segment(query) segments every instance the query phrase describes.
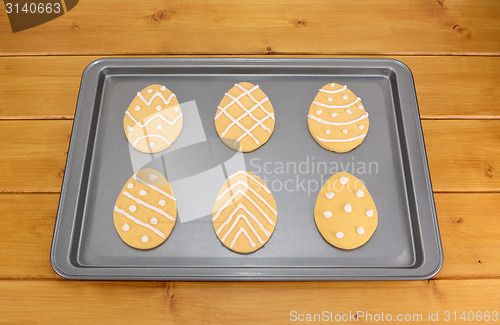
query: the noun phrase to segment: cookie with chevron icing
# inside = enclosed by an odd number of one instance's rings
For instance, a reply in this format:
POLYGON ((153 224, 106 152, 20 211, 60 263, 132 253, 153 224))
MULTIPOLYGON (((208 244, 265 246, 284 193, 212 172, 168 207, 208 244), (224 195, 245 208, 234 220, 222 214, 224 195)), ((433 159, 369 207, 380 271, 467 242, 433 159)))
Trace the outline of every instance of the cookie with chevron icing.
POLYGON ((319 193, 316 202, 314 210, 314 215, 316 226, 323 237, 327 242, 336 247, 344 249, 354 249, 366 243, 371 237, 377 228, 378 222, 378 216, 376 207, 371 195, 363 183, 353 175, 345 172, 341 172, 333 175, 326 181, 319 193))
POLYGON ((132 176, 124 185, 115 203, 113 216, 115 228, 123 241, 130 246, 140 249, 150 249, 158 246, 164 242, 169 236, 175 224, 177 216, 176 201, 171 188, 168 182, 160 172, 150 168, 144 168, 132 176))
POLYGON ((156 153, 165 150, 176 140, 180 133, 183 125, 183 118, 180 106, 175 94, 163 85, 155 84, 145 88, 137 94, 130 104, 125 113, 123 123, 125 134, 130 144, 136 149, 145 153, 156 153))
POLYGON ((277 207, 275 201, 271 192, 262 180, 252 173, 245 171, 239 171, 228 178, 220 190, 214 204, 212 218, 213 226, 217 236, 223 245, 232 250, 239 253, 251 253, 257 250, 266 244, 274 231, 277 220, 277 207))
POLYGON ((225 144, 237 151, 248 152, 255 150, 268 141, 273 132, 275 124, 275 117, 273 107, 267 95, 256 85, 246 82, 242 82, 235 85, 225 94, 218 107, 215 117, 215 126, 218 134, 225 144))
POLYGON ((369 127, 369 122, 368 115, 359 97, 358 97, 344 85, 333 83, 329 83, 322 87, 314 99, 310 107, 307 118, 309 130, 315 141, 323 147, 328 150, 341 153, 350 151, 360 145, 367 135, 369 127))

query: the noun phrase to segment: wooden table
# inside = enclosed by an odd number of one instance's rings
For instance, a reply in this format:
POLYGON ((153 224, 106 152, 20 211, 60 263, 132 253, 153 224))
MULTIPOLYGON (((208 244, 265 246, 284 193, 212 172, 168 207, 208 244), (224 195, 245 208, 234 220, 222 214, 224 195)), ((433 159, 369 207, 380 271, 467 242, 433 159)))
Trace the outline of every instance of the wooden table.
POLYGON ((40 26, 12 34, 4 9, 0 11, 0 257, 0 323, 116 323, 149 321, 157 324, 188 323, 288 323, 294 315, 321 312, 346 313, 360 311, 371 313, 422 314, 425 322, 429 312, 439 312, 440 323, 444 323, 444 311, 457 312, 457 318, 465 311, 500 311, 500 57, 500 2, 496 0, 434 0, 332 1, 256 0, 238 1, 84 0, 64 16, 40 26), (431 280, 399 282, 301 282, 279 283, 126 282, 72 281, 62 279, 50 268, 49 255, 54 223, 81 73, 88 63, 103 56, 156 56, 223 55, 309 57, 389 57, 404 61, 414 73, 444 249, 445 261, 441 272, 431 280))

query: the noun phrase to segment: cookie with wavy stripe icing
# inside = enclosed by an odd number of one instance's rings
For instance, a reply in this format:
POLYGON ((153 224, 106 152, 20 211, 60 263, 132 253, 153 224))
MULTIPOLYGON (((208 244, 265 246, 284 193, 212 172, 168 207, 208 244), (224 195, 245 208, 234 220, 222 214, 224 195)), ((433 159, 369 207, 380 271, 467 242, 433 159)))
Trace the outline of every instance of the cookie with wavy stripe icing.
POLYGON ((261 179, 252 173, 245 171, 239 171, 228 178, 220 190, 216 199, 213 209, 212 220, 214 229, 219 240, 229 249, 239 253, 251 253, 257 250, 266 244, 274 231, 277 220, 277 207, 275 201, 271 192, 261 179))
POLYGON ((149 86, 138 92, 126 111, 123 122, 124 130, 126 136, 130 144, 136 149, 145 153, 156 153, 165 150, 176 140, 180 133, 183 125, 183 118, 180 106, 175 94, 170 91, 167 87, 157 84, 149 86))
POLYGON ((333 175, 326 181, 319 193, 316 202, 314 210, 314 215, 316 226, 323 237, 327 242, 336 247, 344 249, 354 249, 366 243, 371 237, 377 228, 378 222, 378 216, 376 207, 371 195, 365 185, 357 178, 353 175, 345 172, 341 172, 333 175))
POLYGON ((169 236, 175 224, 177 216, 176 201, 171 188, 168 182, 160 172, 150 168, 146 168, 139 171, 128 180, 123 187, 115 203, 113 217, 115 227, 121 239, 130 246, 140 249, 150 249, 158 246, 164 242, 169 236))
POLYGON ((242 82, 234 85, 224 96, 219 105, 214 119, 217 132, 220 137, 226 145, 235 150, 245 152, 249 152, 258 148, 268 141, 273 132, 275 123, 275 117, 273 107, 267 95, 261 90, 259 86, 246 82, 242 82))
POLYGON ((359 97, 358 97, 344 85, 333 83, 329 83, 321 88, 311 104, 308 114, 308 124, 309 130, 314 139, 324 148, 328 150, 341 153, 350 151, 360 145, 367 135, 369 127, 369 120, 368 115, 359 97))

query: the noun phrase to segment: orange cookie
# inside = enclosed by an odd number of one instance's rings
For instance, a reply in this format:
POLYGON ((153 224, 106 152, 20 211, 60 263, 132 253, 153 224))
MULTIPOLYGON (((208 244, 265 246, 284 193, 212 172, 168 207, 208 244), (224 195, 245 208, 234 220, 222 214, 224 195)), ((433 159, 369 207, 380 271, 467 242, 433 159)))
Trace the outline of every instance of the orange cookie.
POLYGON ((377 227, 378 221, 378 216, 375 204, 370 194, 362 182, 354 176, 348 173, 340 172, 329 178, 320 191, 317 198, 314 211, 314 216, 317 227, 324 239, 332 245, 344 249, 354 249, 366 243, 370 238, 377 227))
POLYGON ((268 188, 259 177, 251 173, 244 171, 240 171, 230 176, 220 190, 213 208, 212 220, 214 229, 219 240, 228 248, 239 253, 250 253, 255 251, 265 245, 274 231, 277 219, 277 209, 275 201, 272 194, 268 188))
POLYGON ((218 107, 215 117, 215 124, 217 132, 220 137, 226 145, 235 150, 245 152, 249 152, 255 150, 268 141, 271 136, 274 129, 275 121, 274 111, 270 101, 266 94, 256 85, 246 82, 238 83, 226 93, 218 107))
POLYGON ((138 92, 125 113, 123 123, 125 134, 132 147, 142 152, 149 153, 156 153, 166 149, 176 140, 180 133, 183 125, 183 117, 179 103, 175 95, 169 89, 161 85, 155 84, 149 86, 138 92))
POLYGON ((365 110, 360 98, 358 97, 345 86, 339 84, 331 83, 321 88, 311 104, 308 115, 308 124, 309 130, 314 139, 324 148, 339 153, 350 151, 360 145, 366 136, 369 128, 369 123, 368 114, 365 110))
POLYGON ((150 168, 146 168, 139 171, 130 178, 122 189, 115 204, 113 216, 115 227, 119 235, 124 242, 133 247, 140 249, 150 249, 158 246, 164 242, 170 234, 175 224, 177 216, 176 203, 172 190, 167 180, 160 173, 150 168))

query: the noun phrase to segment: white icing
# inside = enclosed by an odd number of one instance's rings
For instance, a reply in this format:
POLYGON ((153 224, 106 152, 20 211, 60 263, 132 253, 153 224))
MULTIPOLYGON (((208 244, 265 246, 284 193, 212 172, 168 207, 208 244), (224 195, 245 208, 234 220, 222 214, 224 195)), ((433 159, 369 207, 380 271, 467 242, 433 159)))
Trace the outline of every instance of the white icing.
POLYGON ((336 195, 332 192, 328 192, 327 191, 326 196, 328 199, 331 199, 336 195))
MULTIPOLYGON (((362 116, 356 119, 346 122, 330 122, 322 119, 313 115, 309 114, 308 117, 317 121, 323 124, 332 125, 337 125, 335 126, 342 125, 347 125, 355 123, 364 119, 368 117, 368 113, 367 113, 362 116)), ((332 113, 332 117, 335 117, 339 114, 335 113, 332 113)))
POLYGON ((347 213, 351 213, 352 211, 352 207, 350 203, 346 204, 344 207, 344 211, 347 213))
POLYGON ((127 186, 127 188, 131 189, 132 188, 135 186, 131 183, 128 183, 127 186))
POLYGON ((141 108, 138 106, 136 106, 135 109, 135 111, 139 111, 141 108))
POLYGON ((344 185, 348 182, 348 177, 344 176, 340 177, 340 182, 343 186, 344 185))
MULTIPOLYGON (((242 210, 255 221, 264 234, 268 237, 269 237, 271 233, 267 230, 266 230, 264 226, 255 215, 248 210, 241 202, 237 207, 230 215, 227 220, 223 223, 216 233, 219 234, 226 225, 231 222, 233 216, 240 210, 242 210)), ((247 218, 242 217, 246 217, 244 215, 240 214, 232 225, 230 229, 226 234, 223 239, 224 243, 225 239, 240 219, 241 219, 240 216, 244 219, 250 227, 252 227, 247 218)))
POLYGON ((159 230, 155 228, 150 225, 145 223, 138 219, 132 216, 125 211, 115 206, 113 210, 123 215, 132 221, 138 224, 151 230, 155 233, 162 238, 166 238, 166 235, 159 230))
POLYGON ((334 99, 332 97, 328 97, 328 101, 332 102, 331 101, 334 99))
POLYGON ((315 105, 327 108, 347 108, 354 105, 355 104, 360 101, 360 100, 359 96, 355 101, 349 104, 345 105, 329 105, 321 103, 322 102, 313 101, 313 105, 314 103, 315 105))
POLYGON ((165 85, 164 87, 163 85, 160 89, 162 90, 160 91, 165 91, 166 89, 165 85))
MULTIPOLYGON (((249 197, 245 192, 240 189, 238 189, 225 203, 217 212, 213 217, 212 220, 214 221, 218 218, 220 214, 233 200, 236 196, 241 194, 242 195, 250 201, 254 206, 266 219, 271 225, 276 225, 262 209, 259 205, 256 204, 254 200, 249 197)), ((277 215, 276 209, 270 208, 274 215, 277 215)), ((270 207, 268 203, 266 201, 266 206, 270 207)))
POLYGON ((175 112, 179 112, 180 108, 177 104, 176 106, 173 107, 175 108, 173 108, 175 112))
POLYGON ((163 129, 163 127, 160 123, 159 125, 157 125, 156 129, 159 130, 163 129))
MULTIPOLYGON (((337 93, 345 91, 347 88, 347 86, 343 86, 342 88, 335 90, 331 90, 319 89, 320 92, 331 93, 337 93)), ((330 86, 333 88, 334 87, 334 84, 332 84, 333 86, 330 86)))
POLYGON ((340 231, 336 233, 336 236, 338 239, 342 239, 344 237, 344 233, 340 231))
POLYGON ((155 174, 150 174, 149 177, 150 180, 155 180, 159 177, 155 174))
POLYGON ((130 205, 129 207, 129 211, 133 212, 132 213, 136 211, 136 206, 134 205, 130 205))
POLYGON ((230 245, 230 248, 234 247, 236 241, 242 232, 243 233, 244 233, 249 241, 252 247, 255 247, 255 244, 251 239, 246 231, 242 226, 234 238, 230 245))
POLYGON ((147 235, 145 235, 141 237, 141 241, 144 243, 146 243, 150 240, 149 239, 147 235))
POLYGON ((152 93, 153 91, 153 89, 147 89, 148 94, 149 93, 152 93))
POLYGON ((326 134, 330 134, 331 133, 330 129, 327 129, 326 132, 326 134))
MULTIPOLYGON (((252 188, 245 182, 239 180, 224 191, 220 194, 216 200, 218 200, 235 187, 239 185, 243 186, 245 187, 261 201, 272 211, 276 214, 277 213, 262 196, 259 195, 257 191, 256 191, 252 188)), ((235 192, 241 191, 244 192, 240 189, 235 192)))
POLYGON ((364 228, 363 227, 359 227, 357 228, 357 232, 359 235, 363 235, 365 232, 364 228))
POLYGON ((343 132, 345 134, 349 133, 348 132, 348 130, 347 129, 343 129, 342 133, 343 132))
POLYGON ((348 95, 344 95, 342 98, 345 100, 349 99, 348 98, 348 95))
POLYGON ((162 199, 157 203, 161 206, 165 206, 166 202, 166 201, 162 199))
POLYGON ((320 141, 325 142, 348 142, 363 138, 367 135, 365 134, 363 134, 355 137, 344 139, 325 139, 317 136, 316 138, 320 141))
POLYGON ((364 197, 364 192, 362 190, 358 190, 356 193, 356 195, 359 199, 360 198, 364 197))
POLYGON ((127 132, 131 132, 133 129, 131 126, 127 126, 127 132))
POLYGON ((323 215, 325 218, 329 218, 333 216, 331 215, 333 215, 331 211, 325 211, 323 214, 323 215))
POLYGON ((136 147, 139 141, 144 139, 147 138, 153 137, 157 137, 161 139, 167 143, 168 144, 170 144, 170 142, 164 137, 160 135, 152 134, 148 135, 147 135, 137 138, 132 145, 134 147, 136 147))
POLYGON ((130 227, 126 222, 125 224, 123 224, 122 229, 123 231, 127 231, 131 228, 130 227))
POLYGON ((144 196, 148 195, 147 194, 147 191, 143 190, 142 189, 139 193, 139 195, 144 196))
POLYGON ((138 121, 131 115, 129 111, 126 111, 126 115, 137 125, 142 128, 143 128, 148 125, 151 121, 157 118, 159 118, 165 122, 170 125, 174 125, 182 116, 182 114, 179 114, 172 120, 171 121, 166 118, 160 113, 152 115, 146 122, 142 124, 138 121))
POLYGON ((148 208, 151 210, 155 211, 156 213, 160 214, 169 219, 172 221, 175 221, 175 219, 164 211, 151 205, 148 203, 133 196, 129 193, 125 191, 123 194, 127 197, 135 201, 135 202, 148 208))
POLYGON ((359 129, 362 130, 364 129, 364 125, 359 125, 359 129))
POLYGON ((348 114, 352 114, 352 111, 349 109, 346 110, 346 111, 348 114))
POLYGON ((133 175, 132 179, 136 180, 142 184, 145 185, 171 199, 171 200, 175 200, 175 198, 173 196, 159 188, 141 179, 136 177, 136 175, 133 175))
POLYGON ((156 92, 150 99, 148 102, 145 98, 144 98, 140 92, 136 95, 148 106, 150 106, 154 99, 158 97, 161 98, 165 105, 168 105, 172 99, 176 97, 175 94, 172 93, 168 99, 167 101, 160 92, 156 92))
POLYGON ((148 145, 149 148, 153 148, 155 144, 153 142, 149 142, 148 145))
POLYGON ((322 110, 317 110, 316 112, 319 116, 322 112, 322 110))
MULTIPOLYGON (((243 219, 256 237, 261 244, 265 243, 259 235, 251 224, 246 216, 242 214, 239 214, 231 226, 221 240, 224 243, 227 238, 227 237, 232 231, 240 219, 243 219)), ((219 234, 227 223, 225 223, 217 230, 217 234, 219 234)), ((265 235, 269 237, 267 234, 265 235)), ((243 228, 242 226, 240 229, 243 228)))
POLYGON ((232 121, 220 135, 224 137, 231 128, 236 124, 244 133, 235 141, 240 141, 244 137, 248 135, 253 139, 256 144, 260 145, 260 142, 255 138, 251 132, 258 126, 262 127, 266 131, 271 133, 271 129, 263 124, 264 121, 270 118, 274 120, 275 119, 274 114, 266 110, 262 105, 262 104, 270 100, 267 96, 259 102, 250 94, 256 89, 260 87, 258 85, 249 90, 248 90, 237 84, 234 85, 244 92, 236 97, 234 97, 228 93, 224 94, 232 100, 227 106, 223 107, 218 106, 218 111, 215 117, 216 121, 222 113, 225 115, 232 121), (241 115, 235 120, 232 115, 227 113, 226 109, 234 104, 235 102, 245 113, 241 115), (253 100, 255 104, 252 108, 248 109, 238 100, 246 95, 253 100), (257 124, 253 125, 249 130, 238 121, 242 120, 245 116, 248 116, 254 120, 257 124), (251 113, 258 108, 259 108, 267 114, 263 119, 258 119, 251 113))
POLYGON ((333 87, 331 88, 335 87, 335 83, 331 83, 330 87, 333 87))
POLYGON ((364 213, 369 217, 373 217, 374 213, 374 212, 373 208, 372 210, 368 210, 364 213))
POLYGON ((156 110, 159 111, 161 111, 161 107, 159 104, 157 107, 156 105, 156 110))
POLYGON ((360 105, 357 107, 361 110, 363 110, 363 106, 361 105, 360 105))
POLYGON ((154 217, 150 219, 150 223, 154 225, 158 224, 158 219, 155 217, 154 217))
MULTIPOLYGON (((241 170, 229 176, 228 180, 229 180, 241 174, 242 174, 247 178, 251 179, 252 180, 256 183, 263 189, 268 193, 272 193, 270 191, 264 183, 256 178, 252 176, 252 175, 245 171, 241 170)), ((219 195, 217 199, 218 199, 224 195, 222 194, 220 195, 219 195)), ((229 190, 228 188, 225 192, 229 190)), ((230 181, 229 181, 230 183, 232 182, 230 181)), ((235 183, 234 187, 236 185, 235 183)))

